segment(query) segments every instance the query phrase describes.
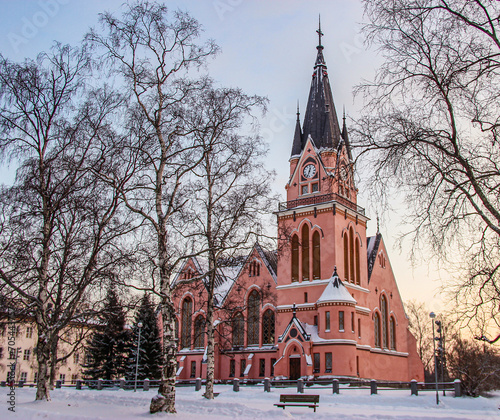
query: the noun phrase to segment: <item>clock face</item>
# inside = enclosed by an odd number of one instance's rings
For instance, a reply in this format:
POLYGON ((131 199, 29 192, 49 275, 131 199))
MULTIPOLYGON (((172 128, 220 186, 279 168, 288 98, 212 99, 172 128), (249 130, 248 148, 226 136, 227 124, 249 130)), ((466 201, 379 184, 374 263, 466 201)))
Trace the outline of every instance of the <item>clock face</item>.
POLYGON ((303 168, 303 173, 306 178, 312 178, 315 174, 316 173, 316 169, 314 165, 313 164, 309 164, 303 168))

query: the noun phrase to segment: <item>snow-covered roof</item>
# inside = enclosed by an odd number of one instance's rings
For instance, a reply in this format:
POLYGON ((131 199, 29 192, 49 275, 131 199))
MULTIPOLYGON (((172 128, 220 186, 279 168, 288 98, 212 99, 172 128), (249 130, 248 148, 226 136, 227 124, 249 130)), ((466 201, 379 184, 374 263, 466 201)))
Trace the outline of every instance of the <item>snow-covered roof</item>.
POLYGON ((335 271, 333 275, 319 299, 318 298, 317 303, 329 303, 329 302, 354 304, 358 303, 351 295, 342 282, 335 271))

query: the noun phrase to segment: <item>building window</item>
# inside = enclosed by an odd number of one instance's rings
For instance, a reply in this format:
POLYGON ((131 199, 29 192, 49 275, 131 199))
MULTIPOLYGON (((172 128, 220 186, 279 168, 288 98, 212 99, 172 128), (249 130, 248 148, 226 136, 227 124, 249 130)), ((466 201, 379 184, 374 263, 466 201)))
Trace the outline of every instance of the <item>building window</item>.
POLYGON ((28 382, 27 381, 27 372, 21 372, 20 381, 24 383, 28 382))
POLYGON ((354 266, 354 231, 352 227, 351 227, 349 231, 349 281, 354 284, 354 277, 355 273, 354 266))
POLYGON ((325 331, 330 331, 330 313, 328 310, 325 314, 325 331))
POLYGON ((78 352, 75 352, 73 355, 74 364, 79 364, 79 356, 80 356, 78 352))
POLYGON ((388 314, 387 301, 384 295, 382 295, 380 299, 381 322, 382 338, 382 344, 383 348, 388 348, 388 314))
POLYGON ((346 232, 344 235, 344 279, 347 283, 349 279, 349 265, 348 246, 348 236, 346 232))
POLYGON ((28 361, 30 360, 30 356, 31 350, 29 349, 25 349, 24 352, 23 360, 28 361))
POLYGON ((274 312, 270 309, 269 309, 264 312, 262 323, 263 325, 263 331, 262 344, 274 344, 275 336, 275 316, 274 312))
POLYGON ((233 317, 232 324, 232 329, 233 347, 242 347, 244 344, 244 318, 242 314, 243 313, 238 313, 233 317))
POLYGON ((313 279, 320 279, 321 277, 321 270, 320 266, 321 261, 320 256, 320 234, 317 230, 313 235, 313 279))
POLYGON ((3 352, 4 351, 3 347, 0 347, 0 359, 2 359, 4 357, 3 352))
POLYGON ((309 268, 310 270, 309 263, 309 228, 307 224, 305 224, 302 230, 302 280, 305 281, 309 280, 309 268))
POLYGON ((308 185, 303 185, 302 188, 302 195, 308 194, 308 185))
POLYGON ((276 358, 271 358, 271 377, 274 377, 274 366, 276 362, 276 358))
POLYGON ((203 316, 199 315, 195 320, 194 341, 194 347, 196 348, 200 348, 204 347, 204 338, 205 320, 203 316))
POLYGON ((38 372, 35 372, 34 375, 34 383, 37 383, 38 376, 38 372))
POLYGON ((254 261, 250 263, 249 268, 249 276, 253 277, 254 276, 260 276, 260 264, 256 261, 254 261))
POLYGON ((318 317, 316 314, 314 317, 314 325, 317 326, 318 326, 318 317))
POLYGON ((191 361, 191 372, 190 376, 191 378, 195 378, 196 376, 196 361, 192 360, 194 361, 191 361))
POLYGON ((351 329, 354 334, 355 331, 355 325, 354 312, 351 312, 351 329))
POLYGON ((235 375, 235 360, 233 359, 230 360, 229 373, 229 377, 234 377, 235 375))
POLYGON ((264 377, 265 375, 265 359, 259 359, 259 375, 260 377, 264 377))
POLYGON ((360 286, 360 243, 358 238, 356 238, 355 249, 355 283, 360 286))
POLYGON ((344 331, 344 311, 339 311, 339 331, 344 331))
POLYGON ((254 289, 250 294, 248 300, 247 338, 247 345, 259 345, 259 326, 260 304, 260 295, 258 291, 254 289))
POLYGON ((77 376, 77 374, 72 374, 71 379, 71 384, 76 384, 77 376))
POLYGON ((358 338, 361 338, 361 320, 362 319, 358 318, 358 338))
POLYGON ((246 365, 246 360, 247 359, 244 358, 240 359, 240 377, 244 377, 245 373, 246 365))
POLYGON ((330 352, 326 353, 325 354, 325 373, 331 373, 332 371, 332 353, 330 352))
POLYGON ((187 297, 183 302, 182 307, 182 327, 181 348, 190 348, 191 346, 192 313, 193 303, 191 298, 187 297))
POLYGON ((313 183, 312 186, 312 193, 319 192, 319 184, 317 183, 313 183))
POLYGON ((292 237, 292 271, 291 269, 292 275, 292 282, 297 282, 299 278, 299 242, 298 237, 295 233, 292 237))
POLYGON ((60 374, 60 378, 59 379, 63 385, 65 382, 65 376, 67 375, 63 374, 60 374))
POLYGON ((375 347, 381 348, 380 347, 380 318, 378 313, 375 313, 374 316, 374 337, 375 341, 374 343, 375 347))
POLYGON ((395 326, 395 321, 394 317, 391 316, 390 321, 390 347, 392 350, 396 350, 396 343, 395 326))
POLYGON ((313 373, 319 373, 320 371, 320 353, 314 353, 313 356, 314 363, 313 366, 313 373))
POLYGON ((32 338, 33 332, 33 327, 27 327, 26 330, 26 338, 32 338))
POLYGON ((308 303, 308 293, 306 292, 304 292, 304 303, 308 303))

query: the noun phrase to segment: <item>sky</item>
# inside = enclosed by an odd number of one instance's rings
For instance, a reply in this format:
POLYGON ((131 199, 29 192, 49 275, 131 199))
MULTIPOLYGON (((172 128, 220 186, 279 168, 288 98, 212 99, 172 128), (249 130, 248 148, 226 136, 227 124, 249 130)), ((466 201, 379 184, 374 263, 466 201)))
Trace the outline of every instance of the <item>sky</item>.
MULTIPOLYGON (((269 100, 268 114, 260 120, 261 133, 269 145, 269 154, 266 161, 267 166, 276 171, 275 190, 281 194, 281 200, 285 200, 285 186, 289 173, 289 159, 295 125, 297 101, 301 112, 304 113, 316 54, 318 18, 321 14, 324 50, 338 117, 345 106, 348 122, 358 117, 363 105, 362 98, 353 98, 353 87, 365 80, 373 80, 377 67, 383 60, 374 50, 364 46, 364 38, 360 32, 363 20, 363 12, 360 0, 218 0, 166 0, 165 4, 172 10, 179 9, 186 11, 199 20, 205 30, 203 37, 214 39, 222 51, 208 66, 208 72, 221 86, 240 87, 245 93, 266 96, 269 100)), ((0 52, 14 62, 36 57, 39 52, 49 50, 54 41, 77 45, 90 27, 98 26, 98 14, 107 11, 119 14, 123 0, 0 0, 0 52)), ((399 213, 404 207, 394 198, 394 212, 386 214, 380 229, 385 241, 403 300, 415 299, 428 303, 429 309, 438 312, 445 307, 436 293, 443 273, 438 272, 431 261, 411 267, 407 257, 410 251, 406 244, 400 251, 394 248, 395 239, 405 228, 400 225, 399 213)), ((370 199, 360 190, 358 204, 367 208, 371 220, 368 224, 368 235, 374 235, 377 229, 376 216, 370 213, 370 199)), ((8 184, 13 181, 15 167, 3 165, 0 169, 0 182, 8 184)))

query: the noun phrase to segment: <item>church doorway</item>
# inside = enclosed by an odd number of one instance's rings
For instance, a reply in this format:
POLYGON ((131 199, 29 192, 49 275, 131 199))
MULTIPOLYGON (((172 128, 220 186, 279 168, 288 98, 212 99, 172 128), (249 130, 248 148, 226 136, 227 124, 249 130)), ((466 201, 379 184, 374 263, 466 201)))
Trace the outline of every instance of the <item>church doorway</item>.
POLYGON ((289 379, 292 380, 297 380, 301 375, 301 361, 300 357, 293 357, 289 358, 289 379))

